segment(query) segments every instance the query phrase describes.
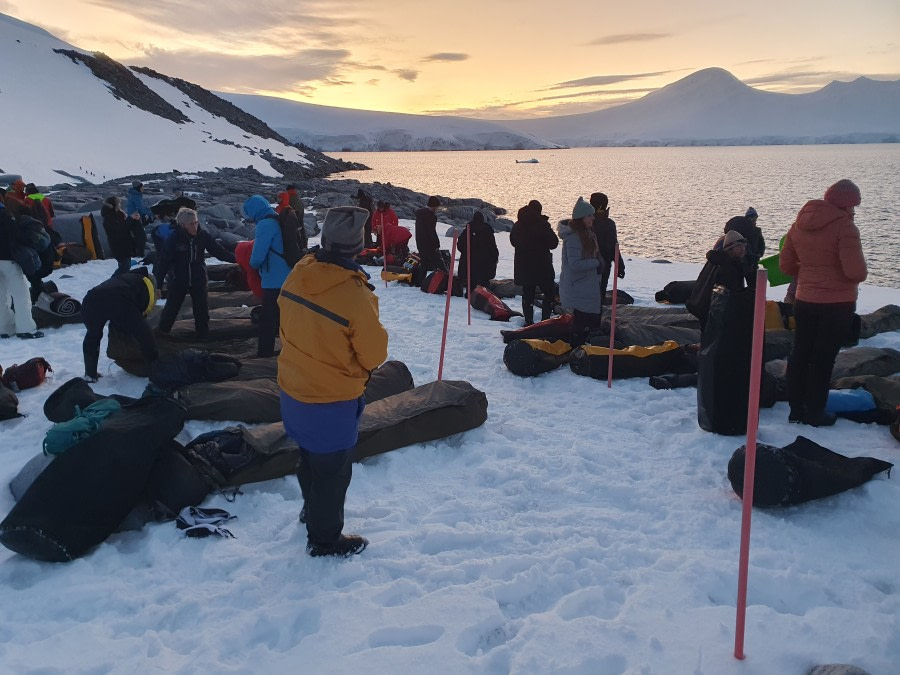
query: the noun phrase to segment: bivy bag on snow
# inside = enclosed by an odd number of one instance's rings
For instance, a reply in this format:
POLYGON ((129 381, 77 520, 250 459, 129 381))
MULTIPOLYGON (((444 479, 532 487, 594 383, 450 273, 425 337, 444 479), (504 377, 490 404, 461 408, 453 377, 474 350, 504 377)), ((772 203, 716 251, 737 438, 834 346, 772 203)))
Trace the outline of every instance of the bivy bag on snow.
MULTIPOLYGON (((661 344, 647 347, 641 346, 630 346, 623 349, 613 349, 613 379, 623 379, 635 377, 646 377, 679 371, 684 361, 683 348, 673 341, 667 341, 661 344)), ((574 350, 569 359, 570 368, 574 373, 601 380, 607 380, 610 349, 606 347, 585 345, 574 350)))
POLYGON ((513 340, 504 348, 503 361, 509 371, 516 375, 524 377, 530 377, 554 370, 568 362, 572 349, 569 343, 562 340, 553 341, 534 339, 513 340))
POLYGON ((153 363, 150 369, 149 382, 154 393, 170 393, 183 387, 200 382, 219 382, 235 378, 238 374, 241 364, 240 360, 227 354, 211 353, 205 350, 191 348, 165 359, 160 359, 153 363))
MULTIPOLYGON (((832 451, 802 436, 798 436, 794 442, 782 448, 758 443, 755 468, 753 505, 760 507, 789 506, 833 495, 864 484, 880 472, 887 471, 889 476, 893 464, 876 458, 868 457, 850 458, 832 451)), ((736 494, 742 498, 746 446, 741 446, 734 453, 728 464, 728 477, 736 494)))
POLYGON ((472 291, 472 295, 470 302, 472 307, 489 315, 491 320, 498 321, 507 321, 514 316, 522 316, 522 313, 512 309, 485 287, 478 285, 472 291))
POLYGON ((0 525, 0 543, 18 553, 38 560, 64 562, 82 556, 112 533, 141 499, 151 471, 162 448, 181 431, 184 420, 184 408, 172 399, 148 397, 126 406, 103 421, 96 433, 75 445, 52 461, 37 477, 0 525))
MULTIPOLYGON (((624 323, 644 325, 680 327, 694 329, 700 329, 699 320, 684 309, 678 308, 670 308, 631 306, 617 307, 616 319, 617 323, 617 331, 620 323, 624 323)), ((608 333, 611 316, 611 308, 604 307, 602 322, 602 330, 608 333)))
POLYGON ((726 435, 746 434, 747 412, 748 408, 753 317, 753 293, 748 291, 733 293, 718 285, 712 291, 706 327, 702 334, 698 365, 697 405, 699 426, 706 431, 726 435))
POLYGON ((831 388, 835 390, 846 390, 863 389, 872 395, 876 406, 880 410, 890 413, 895 412, 900 404, 900 374, 889 377, 883 377, 872 375, 838 378, 831 383, 831 388))
MULTIPOLYGON (((690 328, 668 325, 645 324, 626 320, 621 322, 617 321, 615 332, 615 342, 625 345, 654 345, 669 341, 673 341, 680 345, 696 344, 700 342, 700 328, 690 328)), ((609 344, 609 333, 591 338, 590 342, 600 346, 609 344)))
POLYGON ((14 364, 3 371, 0 381, 6 387, 12 391, 17 392, 39 386, 46 379, 47 373, 54 371, 49 363, 42 357, 34 357, 21 364, 14 364))
MULTIPOLYGON (((213 383, 200 383, 181 388, 177 393, 177 398, 184 403, 187 409, 187 419, 229 421, 238 421, 248 423, 281 422, 280 389, 274 378, 264 378, 252 380, 236 379, 213 383)), ((406 365, 396 361, 389 361, 373 371, 363 394, 369 403, 412 388, 412 377, 406 365)))
POLYGON ((663 289, 655 294, 655 300, 660 303, 677 304, 684 304, 690 296, 696 282, 695 280, 686 280, 682 281, 673 281, 666 284, 663 289))
POLYGON ((500 330, 504 343, 509 343, 516 340, 527 339, 560 340, 569 340, 572 334, 573 316, 569 314, 559 315, 516 330, 500 330))
POLYGON ((357 461, 416 443, 424 443, 476 428, 486 422, 488 402, 485 393, 464 381, 441 380, 423 385, 408 391, 388 397, 367 405, 360 421, 358 442, 354 449, 354 459, 357 461))
POLYGON ((499 298, 510 298, 522 295, 522 287, 515 284, 514 280, 510 279, 493 279, 488 282, 488 289, 499 298))
MULTIPOLYGON (((620 289, 616 289, 616 304, 619 306, 627 306, 634 305, 634 297, 620 289)), ((610 308, 613 303, 612 290, 608 290, 603 300, 603 309, 610 308)))
MULTIPOLYGON (((448 273, 440 268, 429 273, 422 282, 420 287, 423 292, 434 294, 445 294, 447 290, 447 285, 448 273)), ((452 286, 452 295, 460 297, 464 296, 463 285, 459 278, 454 275, 452 286)))
MULTIPOLYGON (((485 395, 466 382, 452 381, 438 381, 367 403, 360 422, 359 437, 354 450, 355 461, 417 443, 423 443, 466 431, 481 425, 486 420, 487 400, 485 395)), ((199 435, 185 447, 185 457, 213 489, 233 487, 295 474, 298 462, 298 447, 286 433, 281 422, 250 428, 236 426, 199 435)))

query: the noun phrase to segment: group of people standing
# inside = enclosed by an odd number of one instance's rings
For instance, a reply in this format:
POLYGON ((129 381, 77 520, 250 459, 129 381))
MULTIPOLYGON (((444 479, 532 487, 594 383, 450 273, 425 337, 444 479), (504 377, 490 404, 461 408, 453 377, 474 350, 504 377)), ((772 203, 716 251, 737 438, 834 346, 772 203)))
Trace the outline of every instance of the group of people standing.
MULTIPOLYGON (((533 323, 536 292, 540 288, 542 295, 542 321, 550 318, 556 293, 555 273, 551 251, 558 247, 561 238, 563 243, 559 284, 559 300, 563 308, 573 313, 573 328, 571 340, 574 347, 583 344, 591 332, 599 327, 604 302, 618 242, 618 236, 615 223, 609 216, 609 199, 604 193, 597 192, 592 194, 588 203, 580 196, 573 209, 571 218, 559 222, 555 233, 539 201, 533 200, 520 209, 510 235, 510 243, 515 248, 514 265, 514 281, 523 288, 522 305, 526 325, 533 323)), ((616 266, 618 276, 624 279, 625 271, 623 258, 619 255, 616 266)))
MULTIPOLYGON (((848 179, 843 179, 828 187, 822 199, 809 200, 801 209, 784 239, 779 256, 779 269, 793 279, 785 299, 792 305, 795 325, 793 346, 787 363, 787 385, 790 409, 788 421, 819 427, 834 425, 837 416, 825 410, 834 362, 841 346, 848 341, 856 310, 859 284, 867 278, 867 270, 858 229, 854 223, 855 207, 862 203, 859 187, 848 179)), ((758 213, 752 206, 744 216, 734 217, 726 223, 725 232, 707 254, 707 264, 702 271, 688 306, 699 318, 704 327, 713 286, 722 286, 734 294, 755 288, 758 264, 765 251, 765 241, 757 223, 758 213)))

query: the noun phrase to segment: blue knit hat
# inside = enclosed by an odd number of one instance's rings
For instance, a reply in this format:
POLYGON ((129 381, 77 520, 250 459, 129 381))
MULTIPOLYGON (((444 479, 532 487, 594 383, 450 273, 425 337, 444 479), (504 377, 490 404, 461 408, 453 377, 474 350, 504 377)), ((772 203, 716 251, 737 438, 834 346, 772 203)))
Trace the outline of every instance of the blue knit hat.
POLYGON ((582 197, 579 197, 573 209, 572 215, 572 219, 579 219, 588 216, 592 216, 595 214, 595 210, 593 206, 587 202, 584 201, 582 197))
POLYGON ((754 219, 758 218, 758 214, 755 208, 751 206, 747 210, 745 214, 745 217, 754 219))

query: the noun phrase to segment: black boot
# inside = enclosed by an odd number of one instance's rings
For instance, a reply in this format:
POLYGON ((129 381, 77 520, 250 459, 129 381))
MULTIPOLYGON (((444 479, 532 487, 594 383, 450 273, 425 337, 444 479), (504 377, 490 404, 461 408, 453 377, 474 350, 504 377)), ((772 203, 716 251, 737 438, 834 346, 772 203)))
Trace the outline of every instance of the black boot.
POLYGON ((803 417, 802 422, 807 425, 815 427, 822 427, 833 426, 836 422, 837 416, 834 414, 823 410, 813 413, 806 412, 803 417))
POLYGON ((98 351, 92 351, 83 347, 83 355, 85 367, 85 376, 95 379, 99 377, 99 375, 97 371, 100 352, 98 351))
POLYGON ((341 534, 337 541, 330 543, 317 543, 309 542, 306 549, 308 554, 313 557, 333 556, 340 557, 348 557, 352 555, 361 553, 368 545, 368 540, 361 536, 357 535, 345 535, 341 534))

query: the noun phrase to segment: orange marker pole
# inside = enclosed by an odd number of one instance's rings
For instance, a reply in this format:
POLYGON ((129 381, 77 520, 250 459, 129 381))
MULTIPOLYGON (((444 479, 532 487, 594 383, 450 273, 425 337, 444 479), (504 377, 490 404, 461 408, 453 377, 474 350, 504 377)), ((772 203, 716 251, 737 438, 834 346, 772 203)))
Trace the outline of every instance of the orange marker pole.
POLYGON ((754 486, 759 407, 759 398, 763 351, 767 274, 765 270, 757 270, 756 291, 754 307, 753 338, 751 357, 750 384, 747 425, 747 434, 743 485, 742 512, 738 580, 738 587, 734 657, 740 660, 744 659, 744 642, 751 520, 754 486))

